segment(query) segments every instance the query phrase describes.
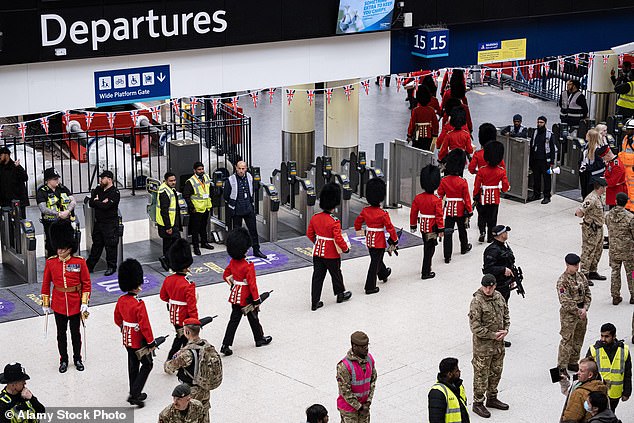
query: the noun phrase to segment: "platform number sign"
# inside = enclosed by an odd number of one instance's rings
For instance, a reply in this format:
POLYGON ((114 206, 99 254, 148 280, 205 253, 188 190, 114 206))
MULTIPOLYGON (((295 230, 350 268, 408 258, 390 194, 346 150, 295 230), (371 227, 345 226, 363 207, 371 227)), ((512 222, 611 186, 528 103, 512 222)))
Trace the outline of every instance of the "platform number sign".
POLYGON ((430 58, 449 56, 449 29, 429 28, 424 29, 417 29, 413 36, 414 38, 411 53, 419 57, 430 58))

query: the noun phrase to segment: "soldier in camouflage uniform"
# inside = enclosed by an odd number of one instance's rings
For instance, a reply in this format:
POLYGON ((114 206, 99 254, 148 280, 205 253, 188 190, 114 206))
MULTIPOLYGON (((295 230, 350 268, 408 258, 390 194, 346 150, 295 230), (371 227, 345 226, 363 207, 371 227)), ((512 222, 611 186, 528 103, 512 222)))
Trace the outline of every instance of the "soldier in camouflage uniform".
POLYGON ((611 271, 611 293, 614 305, 618 305, 622 301, 621 292, 621 268, 624 264, 626 275, 627 285, 630 292, 630 304, 634 304, 634 284, 632 274, 634 270, 634 215, 623 207, 628 203, 628 195, 621 192, 616 195, 616 199, 617 205, 606 214, 606 223, 610 236, 613 241, 609 245, 609 255, 611 271))
POLYGON ((508 410, 510 406, 497 399, 498 387, 503 369, 503 363, 505 355, 504 339, 508 332, 510 321, 508 307, 503 297, 496 289, 496 277, 490 274, 485 274, 482 279, 481 286, 473 295, 470 307, 469 316, 471 330, 473 334, 473 355, 472 364, 474 368, 474 396, 473 411, 480 416, 486 418, 492 416, 486 407, 508 410), (486 395, 487 400, 485 407, 484 400, 486 395))
POLYGON ((186 384, 180 384, 172 391, 173 403, 169 406, 168 406, 159 414, 158 423, 198 423, 204 421, 206 410, 200 401, 191 398, 191 388, 186 384))
POLYGON ((593 286, 592 280, 606 280, 607 278, 597 272, 597 266, 601 257, 603 247, 604 203, 601 197, 604 195, 607 184, 606 180, 601 177, 592 177, 594 189, 591 193, 587 195, 582 204, 575 213, 575 215, 582 218, 582 241, 581 270, 589 281, 589 285, 593 286))
POLYGON ((588 280, 579 270, 580 257, 572 252, 565 256, 566 269, 557 282, 557 291, 560 304, 561 339, 558 352, 558 366, 562 373, 566 373, 566 367, 570 370, 575 372, 579 370, 578 363, 587 325, 587 314, 591 301, 591 295, 588 280))

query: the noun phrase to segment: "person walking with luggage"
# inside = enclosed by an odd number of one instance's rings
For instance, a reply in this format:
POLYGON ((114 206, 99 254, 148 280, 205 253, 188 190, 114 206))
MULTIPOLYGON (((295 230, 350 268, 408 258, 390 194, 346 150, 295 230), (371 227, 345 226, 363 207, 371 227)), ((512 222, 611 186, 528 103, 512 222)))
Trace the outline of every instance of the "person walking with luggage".
POLYGON ((497 224, 497 219, 500 201, 500 194, 509 190, 510 187, 505 169, 500 165, 504 154, 504 147, 499 141, 491 141, 486 144, 484 148, 484 158, 487 164, 479 168, 475 179, 473 195, 474 203, 476 203, 479 211, 478 225, 480 234, 478 241, 482 243, 486 239, 489 243, 493 241, 493 229, 497 224))
POLYGON ((192 237, 192 245, 194 254, 201 255, 200 247, 210 250, 215 249, 208 241, 207 229, 209 221, 209 215, 212 207, 211 192, 211 180, 209 176, 205 171, 203 163, 198 161, 194 163, 193 167, 194 173, 187 181, 184 186, 182 195, 188 206, 189 214, 190 217, 189 222, 188 232, 192 237))
POLYGON ((603 210, 604 208, 602 197, 605 193, 607 183, 604 178, 599 177, 595 177, 592 181, 594 189, 584 200, 580 207, 576 210, 575 215, 583 220, 581 224, 582 228, 582 243, 581 270, 590 282, 590 286, 594 286, 591 280, 606 280, 607 278, 597 272, 597 267, 601 257, 603 249, 603 226, 605 222, 603 210))
POLYGON ((101 256, 102 252, 105 246, 106 254, 107 269, 104 275, 109 276, 117 272, 117 265, 118 245, 120 236, 118 232, 119 224, 118 208, 120 200, 120 195, 119 191, 113 184, 113 174, 110 170, 105 170, 99 175, 100 183, 98 187, 93 190, 88 204, 91 208, 95 209, 94 213, 95 219, 92 234, 93 243, 87 263, 89 271, 92 273, 101 256))

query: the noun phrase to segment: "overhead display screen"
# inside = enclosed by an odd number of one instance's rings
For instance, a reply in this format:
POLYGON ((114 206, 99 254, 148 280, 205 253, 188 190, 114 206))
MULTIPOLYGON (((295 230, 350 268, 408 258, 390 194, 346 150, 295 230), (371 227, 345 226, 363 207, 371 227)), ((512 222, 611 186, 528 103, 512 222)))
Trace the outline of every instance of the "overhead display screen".
POLYGON ((337 34, 343 34, 390 30, 395 0, 340 0, 336 31, 337 34))

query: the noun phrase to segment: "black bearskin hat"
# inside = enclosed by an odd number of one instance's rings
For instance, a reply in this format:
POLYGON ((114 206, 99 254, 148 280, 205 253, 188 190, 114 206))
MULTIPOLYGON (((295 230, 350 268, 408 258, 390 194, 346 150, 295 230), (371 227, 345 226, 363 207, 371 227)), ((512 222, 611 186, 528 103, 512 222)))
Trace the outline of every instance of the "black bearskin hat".
POLYGON ((384 180, 380 178, 370 178, 366 184, 366 198, 368 202, 371 206, 378 206, 385 200, 386 192, 386 184, 384 180))
POLYGON ((466 161, 466 154, 464 150, 460 149, 454 149, 446 156, 445 171, 446 175, 453 175, 462 176, 464 168, 466 161))
POLYGON ((341 189, 337 183, 330 183, 326 184, 322 187, 319 198, 319 206, 322 210, 326 211, 330 211, 336 208, 340 204, 341 200, 341 189))
POLYGON ((496 140, 497 136, 497 128, 493 124, 489 123, 484 123, 479 127, 478 138, 481 147, 483 148, 487 143, 491 141, 496 140))
POLYGON ((122 292, 129 292, 138 288, 143 284, 143 272, 141 264, 135 259, 128 258, 119 265, 118 272, 118 279, 119 287, 122 292))
POLYGON ((438 167, 430 164, 426 166, 421 170, 420 179, 420 185, 423 190, 428 193, 434 193, 437 188, 439 187, 441 179, 440 171, 438 167))
POLYGON ((176 272, 183 271, 191 266, 193 260, 190 245, 188 241, 182 238, 179 238, 173 243, 168 252, 168 257, 169 265, 172 270, 176 272))
POLYGON ((75 235, 75 229, 69 220, 61 219, 51 224, 49 231, 49 236, 51 240, 52 247, 56 250, 61 249, 71 248, 71 254, 73 254, 77 251, 78 245, 75 235))
POLYGON ((504 154, 504 146, 501 142, 497 141, 493 141, 488 143, 484 147, 484 158, 487 163, 491 166, 496 166, 503 160, 504 154))
POLYGON ((232 259, 239 260, 245 257, 248 250, 252 245, 251 237, 247 229, 243 227, 235 228, 229 232, 226 241, 226 246, 227 252, 232 259))

